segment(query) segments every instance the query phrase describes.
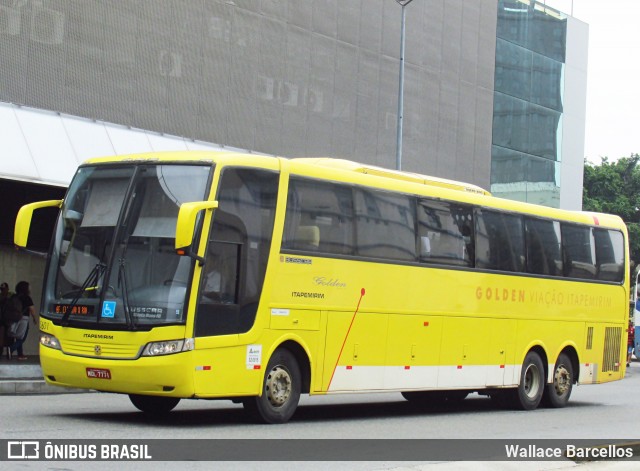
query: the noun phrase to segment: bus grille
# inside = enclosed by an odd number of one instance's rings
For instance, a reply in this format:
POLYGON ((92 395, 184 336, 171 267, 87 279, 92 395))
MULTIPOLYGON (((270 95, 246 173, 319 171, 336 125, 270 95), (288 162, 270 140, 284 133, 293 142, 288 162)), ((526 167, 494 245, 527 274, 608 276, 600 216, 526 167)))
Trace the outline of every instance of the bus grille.
POLYGON ((62 349, 64 353, 69 355, 84 356, 96 358, 133 359, 139 357, 140 345, 116 344, 106 344, 98 342, 85 342, 71 341, 67 340, 62 343, 62 349), (99 345, 98 354, 95 348, 99 345))
POLYGON ((620 368, 620 351, 622 332, 622 327, 607 327, 605 330, 605 334, 604 351, 602 372, 617 372, 620 368))
POLYGON ((594 327, 588 327, 587 331, 586 348, 587 350, 591 350, 593 347, 593 337, 594 327))

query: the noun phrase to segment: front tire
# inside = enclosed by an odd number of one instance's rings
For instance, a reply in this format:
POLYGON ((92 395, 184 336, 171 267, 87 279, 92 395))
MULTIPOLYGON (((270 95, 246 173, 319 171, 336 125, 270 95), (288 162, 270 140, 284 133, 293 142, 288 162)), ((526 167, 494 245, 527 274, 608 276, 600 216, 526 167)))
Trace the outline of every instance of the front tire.
POLYGON ((166 414, 176 407, 180 400, 180 398, 152 396, 129 394, 129 398, 134 406, 141 411, 151 416, 161 416, 166 414))
POLYGON ((277 349, 269 361, 263 381, 262 395, 243 399, 243 405, 250 418, 258 422, 274 424, 285 423, 293 416, 299 402, 301 391, 301 376, 299 366, 294 356, 288 349, 277 349))
POLYGON ((570 397, 574 380, 573 368, 571 360, 567 354, 561 353, 558 358, 554 368, 553 381, 546 385, 543 401, 546 406, 557 408, 561 408, 566 406, 570 397))

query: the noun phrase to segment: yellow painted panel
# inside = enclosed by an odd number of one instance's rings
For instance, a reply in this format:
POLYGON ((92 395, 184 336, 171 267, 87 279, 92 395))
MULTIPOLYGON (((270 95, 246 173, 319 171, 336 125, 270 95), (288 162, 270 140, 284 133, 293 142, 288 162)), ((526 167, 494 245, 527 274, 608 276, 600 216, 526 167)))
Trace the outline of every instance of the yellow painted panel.
POLYGON ((318 330, 320 326, 320 311, 318 310, 277 309, 273 308, 271 312, 270 328, 278 330, 318 330))
MULTIPOLYGON (((336 367, 369 366, 376 366, 383 365, 385 361, 387 340, 388 318, 387 314, 378 314, 353 311, 355 312, 329 312, 327 325, 326 346, 323 373, 323 390, 327 390, 336 367)), ((382 376, 379 383, 382 384, 382 376)))
POLYGON ((487 361, 488 341, 493 323, 487 319, 466 317, 468 318, 454 317, 444 319, 442 344, 441 365, 484 365, 487 361))
MULTIPOLYGON (((256 367, 254 363, 247 363, 248 352, 249 346, 244 345, 235 347, 198 350, 194 352, 193 374, 194 376, 195 392, 198 397, 233 396, 249 395, 258 393, 266 364, 265 360, 256 367)), ((264 352, 261 345, 260 351, 263 356, 264 352)))
POLYGON ((434 366, 439 364, 441 344, 442 318, 433 316, 409 315, 389 315, 389 333, 386 362, 386 366, 434 366))

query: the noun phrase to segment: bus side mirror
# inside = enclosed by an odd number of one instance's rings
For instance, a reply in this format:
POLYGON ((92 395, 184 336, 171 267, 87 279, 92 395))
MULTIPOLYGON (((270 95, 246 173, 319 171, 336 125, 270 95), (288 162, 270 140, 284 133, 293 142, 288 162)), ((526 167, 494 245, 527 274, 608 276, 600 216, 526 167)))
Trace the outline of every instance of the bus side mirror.
POLYGON ((200 211, 205 210, 215 210, 218 206, 218 201, 201 201, 199 202, 188 202, 181 205, 178 215, 176 229, 175 248, 177 253, 184 255, 191 255, 193 251, 191 249, 197 216, 200 211))
POLYGON ((34 211, 45 208, 52 208, 54 207, 61 208, 63 200, 49 200, 32 203, 22 206, 18 213, 16 220, 14 232, 14 243, 17 248, 26 249, 32 220, 34 211))

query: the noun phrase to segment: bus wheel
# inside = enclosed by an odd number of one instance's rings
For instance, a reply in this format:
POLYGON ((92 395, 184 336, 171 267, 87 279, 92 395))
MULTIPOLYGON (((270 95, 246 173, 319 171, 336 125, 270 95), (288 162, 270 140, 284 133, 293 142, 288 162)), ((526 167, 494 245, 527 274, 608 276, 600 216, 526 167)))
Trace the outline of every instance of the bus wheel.
POLYGON ((554 368, 553 379, 552 383, 546 385, 543 402, 547 406, 557 408, 565 407, 569 400, 571 394, 574 379, 572 363, 568 355, 562 352, 559 356, 554 368))
POLYGON ((129 394, 129 397, 132 403, 136 408, 145 413, 154 416, 162 415, 171 411, 179 402, 181 398, 139 395, 135 394, 129 394))
POLYGON ((523 410, 532 410, 537 408, 543 396, 545 380, 544 377, 544 367, 541 358, 536 352, 530 351, 526 356, 521 370, 519 386, 512 392, 514 401, 513 404, 516 408, 523 410))
POLYGON ((301 390, 301 376, 298 364, 292 353, 285 349, 277 349, 269 361, 264 377, 262 395, 254 397, 248 397, 243 400, 243 406, 251 418, 262 423, 285 423, 293 416, 299 401, 301 390))

